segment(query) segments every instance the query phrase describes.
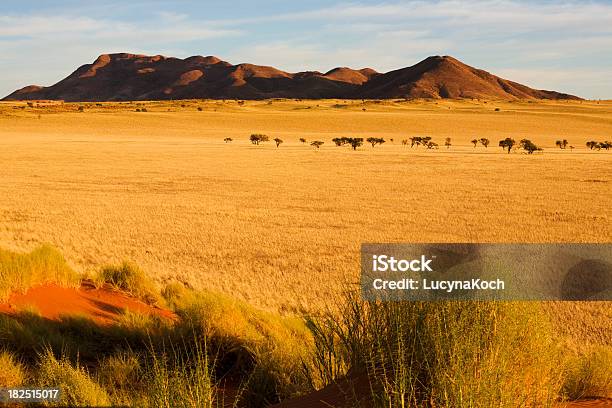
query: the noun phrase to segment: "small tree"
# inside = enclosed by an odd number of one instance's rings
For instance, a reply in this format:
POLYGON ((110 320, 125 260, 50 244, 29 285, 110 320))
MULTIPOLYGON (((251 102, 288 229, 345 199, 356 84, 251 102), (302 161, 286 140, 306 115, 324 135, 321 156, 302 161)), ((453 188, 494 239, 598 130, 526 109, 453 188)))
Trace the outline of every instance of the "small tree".
POLYGON ((516 144, 516 142, 514 139, 507 137, 509 138, 503 139, 505 140, 500 140, 499 145, 503 149, 507 149, 509 154, 511 150, 516 144))
POLYGON ((359 147, 363 145, 363 138, 346 138, 346 143, 347 143, 355 150, 359 147))
POLYGON ((313 146, 318 149, 321 148, 319 147, 325 143, 322 141, 321 141, 316 140, 309 144, 312 146, 313 146))
POLYGON ((432 137, 428 136, 424 137, 422 137, 421 140, 421 144, 424 144, 422 145, 427 146, 432 139, 432 137))
POLYGON ((341 146, 345 144, 346 142, 346 138, 335 138, 331 140, 333 141, 336 146, 341 146))
POLYGON ((489 143, 490 145, 490 140, 486 138, 482 138, 481 137, 480 142, 485 148, 488 148, 489 143))
POLYGON ((250 136, 250 140, 252 144, 258 145, 263 142, 265 142, 269 140, 269 138, 267 135, 261 134, 253 134, 250 136))
POLYGON ((224 139, 224 142, 227 143, 234 141, 233 140, 232 138, 228 137, 224 139))
POLYGON ((448 137, 445 140, 445 146, 448 148, 446 149, 450 148, 451 144, 451 139, 452 138, 448 137))
POLYGON ((527 154, 534 154, 532 153, 536 151, 540 151, 544 150, 533 143, 533 142, 528 139, 522 139, 520 142, 520 147, 521 147, 529 153, 527 154))
POLYGON ((381 144, 385 143, 385 139, 381 138, 370 137, 365 140, 372 145, 373 148, 376 144, 381 144))
POLYGON ((472 143, 474 144, 474 148, 476 148, 476 146, 478 143, 478 139, 472 139, 472 143))
POLYGON ((304 144, 308 141, 304 138, 300 138, 299 141, 304 144))
POLYGON ((555 143, 555 145, 559 147, 561 149, 563 149, 562 142, 561 140, 556 140, 555 143))
POLYGON ((408 139, 403 139, 402 141, 402 145, 405 146, 408 144, 408 139))
POLYGON ((411 148, 416 145, 418 147, 419 143, 420 145, 422 141, 422 138, 417 136, 410 138, 411 144, 411 148))
POLYGON ((593 141, 588 141, 586 144, 587 148, 588 146, 590 150, 592 150, 597 147, 598 143, 599 142, 593 141))
POLYGON ((277 149, 279 146, 279 145, 283 143, 283 140, 279 138, 274 138, 276 139, 272 139, 275 141, 277 149))
POLYGON ((438 149, 438 144, 434 142, 430 141, 426 144, 427 149, 438 149))

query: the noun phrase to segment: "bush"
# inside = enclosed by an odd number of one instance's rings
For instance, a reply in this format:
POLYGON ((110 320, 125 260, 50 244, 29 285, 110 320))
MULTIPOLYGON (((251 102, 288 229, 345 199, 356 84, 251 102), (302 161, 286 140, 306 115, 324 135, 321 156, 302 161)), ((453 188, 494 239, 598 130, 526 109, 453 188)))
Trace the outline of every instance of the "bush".
POLYGON ((15 387, 24 385, 25 377, 25 371, 22 365, 16 359, 13 354, 6 351, 0 351, 0 387, 15 387))
POLYGON ((373 392, 370 397, 374 406, 420 406, 427 405, 451 407, 516 407, 519 400, 524 407, 550 406, 558 396, 561 385, 561 373, 557 366, 558 359, 548 324, 535 304, 480 302, 408 302, 368 303, 351 296, 345 309, 338 315, 328 315, 326 319, 311 322, 317 346, 312 377, 327 382, 347 376, 367 375, 373 392))
POLYGON ((0 301, 6 301, 11 293, 17 291, 23 292, 35 285, 49 283, 54 283, 63 286, 72 286, 77 287, 80 283, 80 278, 77 273, 70 268, 61 254, 50 246, 44 245, 26 254, 17 253, 0 249, 0 301))
POLYGON ((245 389, 250 406, 262 406, 277 402, 282 399, 293 397, 312 389, 302 369, 304 361, 310 359, 310 351, 312 347, 312 339, 302 319, 294 318, 286 318, 258 310, 246 304, 219 294, 187 291, 180 299, 175 300, 177 315, 202 338, 206 338, 212 354, 218 356, 216 360, 216 369, 221 376, 236 376, 249 379, 245 389))
POLYGON ((565 381, 563 385, 563 392, 565 396, 571 400, 575 400, 590 397, 612 397, 612 355, 612 348, 602 346, 587 354, 573 357, 566 363, 565 372, 565 381))
POLYGON ((64 359, 57 360, 50 350, 46 350, 39 355, 39 363, 36 381, 37 386, 44 387, 57 387, 61 389, 61 399, 62 403, 70 406, 110 406, 110 400, 107 393, 94 381, 90 378, 87 372, 79 366, 73 367, 68 360, 64 359))
POLYGON ((106 283, 116 288, 124 291, 140 299, 149 304, 156 304, 160 302, 161 298, 153 281, 135 264, 128 262, 124 262, 118 266, 107 266, 102 269, 97 279, 99 283, 106 283))

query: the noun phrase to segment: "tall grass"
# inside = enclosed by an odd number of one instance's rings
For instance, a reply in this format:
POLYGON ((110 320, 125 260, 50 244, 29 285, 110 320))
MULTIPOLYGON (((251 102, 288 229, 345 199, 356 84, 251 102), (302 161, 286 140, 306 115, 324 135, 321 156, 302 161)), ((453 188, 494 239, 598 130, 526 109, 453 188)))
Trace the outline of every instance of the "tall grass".
POLYGON ((61 253, 47 244, 33 250, 32 252, 23 254, 0 249, 0 301, 6 301, 12 292, 22 292, 35 285, 47 283, 53 283, 65 286, 78 286, 80 281, 80 277, 73 269, 69 267, 61 253))
POLYGON ((561 379, 558 354, 547 322, 535 304, 480 302, 437 302, 433 303, 405 302, 367 303, 351 295, 343 312, 310 322, 316 339, 317 357, 313 364, 326 381, 344 376, 367 376, 371 387, 370 394, 373 405, 383 407, 434 406, 457 407, 550 407, 560 395, 561 379))
POLYGON ((153 281, 149 278, 139 266, 133 263, 126 261, 119 265, 109 265, 102 268, 96 280, 98 284, 106 283, 118 289, 122 290, 143 301, 150 304, 158 304, 162 299, 156 286, 153 281))
POLYGON ((231 382, 244 383, 244 395, 248 405, 255 407, 264 406, 290 398, 312 390, 303 369, 303 361, 309 360, 312 347, 312 338, 303 320, 299 318, 285 317, 262 311, 223 295, 208 292, 180 291, 175 289, 163 291, 172 298, 171 302, 183 323, 201 337, 207 339, 209 351, 216 357, 216 370, 219 376, 231 382))
POLYGON ((109 397, 105 390, 94 381, 90 377, 87 371, 82 367, 78 365, 74 366, 65 358, 57 359, 51 350, 48 349, 39 355, 39 365, 37 370, 36 385, 43 387, 61 388, 61 403, 65 405, 77 407, 82 406, 110 406, 111 402, 109 397))
POLYGON ((5 351, 0 351, 0 387, 14 387, 22 385, 25 380, 26 372, 23 366, 11 352, 5 351))
POLYGON ((565 396, 572 400, 593 397, 607 397, 612 398, 612 346, 600 346, 596 347, 586 354, 571 356, 565 364, 565 375, 563 387, 563 392, 565 396))

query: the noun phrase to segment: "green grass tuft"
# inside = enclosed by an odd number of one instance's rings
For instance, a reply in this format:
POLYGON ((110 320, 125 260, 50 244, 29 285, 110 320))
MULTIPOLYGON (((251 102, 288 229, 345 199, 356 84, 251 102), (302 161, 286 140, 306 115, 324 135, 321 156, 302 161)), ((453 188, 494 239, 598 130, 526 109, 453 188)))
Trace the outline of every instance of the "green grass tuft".
POLYGON ((31 287, 39 284, 52 283, 64 286, 68 286, 77 287, 80 283, 80 276, 71 268, 67 264, 63 256, 55 249, 48 245, 44 245, 28 253, 23 254, 0 249, 0 301, 6 301, 12 292, 23 292, 31 287))
POLYGON ((61 398, 62 404, 78 407, 79 406, 111 406, 110 398, 103 388, 92 379, 84 368, 78 366, 74 366, 65 358, 57 359, 54 355, 52 351, 47 349, 39 355, 39 364, 37 372, 36 385, 43 387, 57 387, 61 389, 61 398))
POLYGON ((149 304, 158 304, 162 299, 156 286, 152 280, 146 275, 142 269, 135 264, 130 262, 123 262, 121 265, 115 266, 110 265, 102 268, 97 279, 98 283, 106 283, 118 289, 122 290, 143 301, 149 304))

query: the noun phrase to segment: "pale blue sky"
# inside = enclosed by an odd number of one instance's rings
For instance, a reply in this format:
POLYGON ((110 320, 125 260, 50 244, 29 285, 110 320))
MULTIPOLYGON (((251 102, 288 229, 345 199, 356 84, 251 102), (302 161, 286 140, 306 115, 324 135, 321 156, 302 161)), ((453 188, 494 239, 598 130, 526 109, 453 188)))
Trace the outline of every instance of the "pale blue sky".
POLYGON ((92 62, 101 53, 126 52, 186 57, 193 55, 215 55, 232 63, 248 62, 273 66, 287 71, 308 70, 326 71, 336 66, 365 67, 386 71, 411 65, 430 55, 451 55, 471 65, 536 88, 560 90, 588 98, 612 99, 612 1, 527 1, 517 0, 361 1, 347 2, 311 0, 303 2, 285 1, 180 1, 100 1, 90 4, 81 0, 29 1, 4 1, 0 2, 0 96, 29 84, 50 85, 65 77, 80 65, 92 62))

